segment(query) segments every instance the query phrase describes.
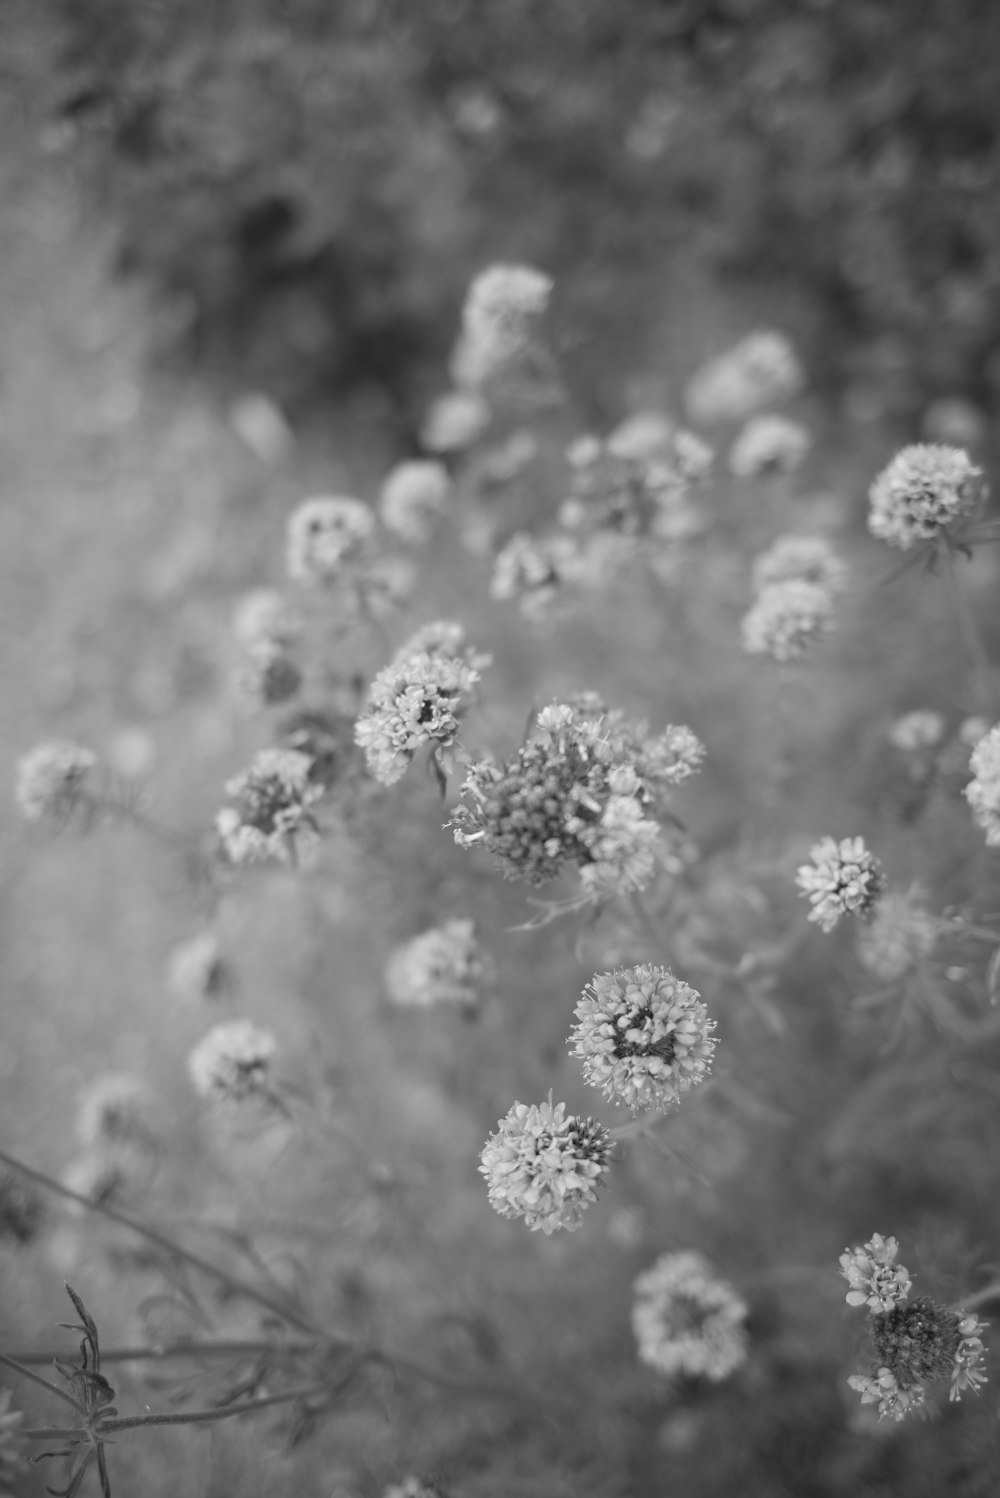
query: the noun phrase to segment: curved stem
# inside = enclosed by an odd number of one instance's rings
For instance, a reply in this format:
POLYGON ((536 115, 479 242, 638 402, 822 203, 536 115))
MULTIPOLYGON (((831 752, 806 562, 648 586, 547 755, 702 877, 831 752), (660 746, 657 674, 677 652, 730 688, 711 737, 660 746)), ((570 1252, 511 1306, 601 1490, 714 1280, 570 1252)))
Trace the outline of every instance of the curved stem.
MULTIPOLYGON (((316 1351, 316 1344, 310 1341, 278 1343, 261 1339, 231 1340, 222 1339, 214 1342, 206 1340, 183 1340, 158 1346, 129 1347, 101 1349, 101 1364, 149 1361, 163 1361, 175 1358, 196 1358, 205 1356, 234 1357, 263 1353, 290 1358, 305 1356, 316 1351)), ((26 1373, 31 1365, 46 1366, 65 1355, 63 1351, 34 1350, 18 1351, 6 1357, 0 1353, 0 1361, 20 1364, 20 1371, 26 1373)))

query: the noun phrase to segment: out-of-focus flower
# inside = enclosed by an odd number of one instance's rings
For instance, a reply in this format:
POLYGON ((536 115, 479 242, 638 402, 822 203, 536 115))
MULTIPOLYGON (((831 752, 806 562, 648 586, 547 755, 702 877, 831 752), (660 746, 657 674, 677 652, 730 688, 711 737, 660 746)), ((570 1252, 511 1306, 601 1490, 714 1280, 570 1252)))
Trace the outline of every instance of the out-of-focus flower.
POLYGON ((733 1287, 716 1277, 708 1261, 698 1252, 686 1251, 663 1254, 652 1266, 636 1278, 631 1319, 641 1361, 662 1373, 720 1382, 732 1375, 746 1360, 748 1351, 745 1323, 749 1308, 733 1287))
POLYGON ((270 1065, 277 1046, 274 1036, 246 1019, 237 1019, 214 1026, 195 1046, 188 1057, 188 1069, 195 1091, 210 1102, 237 1105, 252 1099, 267 1099, 270 1089, 270 1065))
POLYGON ((987 719, 974 715, 963 720, 958 729, 958 737, 962 744, 972 748, 990 731, 990 725, 987 719))
POLYGON ((417 751, 425 744, 433 744, 444 750, 453 744, 459 731, 461 714, 470 706, 473 688, 480 679, 480 672, 465 661, 427 651, 399 656, 374 677, 366 706, 355 726, 355 741, 364 750, 369 771, 382 784, 388 786, 402 778, 417 751))
POLYGON ((276 466, 294 447, 293 434, 283 413, 271 399, 259 393, 248 393, 234 400, 229 412, 229 419, 233 430, 260 461, 276 466))
POLYGON ((944 928, 944 923, 927 910, 917 889, 906 891, 889 891, 883 894, 868 922, 858 932, 856 947, 858 959, 865 969, 884 982, 896 982, 911 972, 930 955, 944 928))
POLYGON ((302 670, 284 645, 275 640, 259 639, 247 649, 240 667, 238 682, 244 694, 262 706, 274 706, 286 702, 298 692, 302 684, 302 670))
POLYGON ((522 613, 531 618, 543 617, 561 596, 567 581, 572 579, 576 547, 568 537, 557 535, 536 538, 525 532, 516 532, 496 556, 490 587, 491 596, 500 601, 516 600, 522 613))
POLYGON ((416 545, 422 544, 430 538, 436 524, 444 514, 452 491, 451 480, 445 467, 435 460, 410 460, 398 464, 389 474, 382 487, 379 503, 379 513, 385 528, 405 542, 416 545))
POLYGON ((934 747, 940 743, 945 733, 945 720, 941 714, 933 710, 913 710, 897 719, 890 728, 888 736, 891 743, 903 752, 914 752, 934 747))
POLYGON ((810 850, 811 863, 800 866, 795 879, 801 895, 808 898, 813 907, 808 918, 818 923, 824 932, 832 932, 842 915, 849 914, 864 918, 874 910, 885 885, 879 861, 866 849, 863 838, 857 837, 838 840, 826 836, 810 850))
POLYGON ((426 931, 397 947, 390 956, 385 971, 386 987, 391 1001, 400 1007, 421 1008, 452 1005, 471 1010, 477 1008, 481 986, 489 977, 491 966, 476 937, 474 921, 464 918, 454 918, 426 931))
POLYGON ((1000 723, 997 723, 983 736, 976 741, 970 757, 970 768, 974 775, 964 791, 976 821, 985 832, 987 845, 991 847, 1000 847, 1000 723))
POLYGON ((307 755, 288 749, 260 750, 246 771, 226 783, 226 793, 236 804, 217 813, 216 825, 224 851, 231 862, 239 864, 272 859, 289 863, 296 857, 296 841, 316 830, 309 810, 322 794, 322 789, 310 779, 311 763, 307 755))
POLYGON ((382 1498, 446 1498, 444 1491, 435 1485, 415 1475, 408 1475, 398 1483, 391 1484, 384 1489, 382 1498))
POLYGON ((481 272, 472 282, 467 293, 462 316, 465 356, 462 367, 463 383, 476 387, 487 380, 512 358, 524 351, 530 342, 539 318, 546 311, 553 284, 549 276, 529 266, 496 264, 481 272))
POLYGON ((754 559, 752 573, 753 587, 757 593, 770 585, 792 581, 801 581, 824 589, 831 594, 839 592, 843 588, 846 578, 846 569, 842 560, 827 540, 823 536, 788 533, 776 538, 772 545, 754 559))
POLYGON ((788 400, 800 392, 804 384, 804 374, 796 353, 787 337, 776 330, 758 330, 745 338, 731 349, 703 364, 690 382, 685 393, 685 406, 692 421, 708 425, 719 422, 744 420, 756 411, 788 400))
POLYGON ((29 1443, 20 1431, 24 1421, 24 1413, 14 1406, 11 1392, 5 1389, 0 1391, 0 1498, 13 1498, 14 1488, 9 1484, 27 1473, 29 1443))
POLYGON ((448 659, 463 661, 474 670, 482 671, 492 663, 492 654, 477 651, 466 642, 465 626, 456 621, 436 620, 419 627, 399 649, 393 658, 396 663, 423 653, 448 659))
POLYGON ((523 1218, 528 1228, 549 1234, 560 1229, 572 1231, 580 1226, 583 1209, 595 1200, 614 1146, 609 1130, 593 1119, 566 1115, 564 1102, 554 1106, 550 1101, 536 1105, 514 1104, 488 1139, 482 1151, 480 1169, 487 1181, 490 1203, 504 1218, 523 1218))
POLYGON ((302 501, 290 515, 287 526, 287 564, 290 577, 302 585, 315 586, 334 581, 340 577, 345 566, 362 558, 369 549, 375 532, 375 517, 368 505, 356 498, 345 496, 315 496, 302 501))
POLYGON ((29 1244, 36 1238, 45 1218, 45 1207, 41 1197, 29 1181, 18 1172, 0 1168, 0 1243, 6 1241, 21 1245, 29 1244))
POLYGON ((111 1073, 98 1077, 87 1087, 80 1101, 77 1119, 77 1136, 84 1146, 92 1148, 120 1147, 146 1149, 154 1144, 158 1133, 147 1086, 140 1077, 126 1073, 111 1073))
POLYGON ((904 551, 919 542, 934 540, 977 509, 983 494, 982 471, 974 465, 965 450, 938 444, 915 444, 902 449, 871 485, 869 492, 870 509, 868 525, 871 534, 904 551))
POLYGON ((739 478, 755 478, 769 472, 792 472, 801 465, 811 446, 811 439, 807 430, 802 424, 784 416, 770 414, 754 416, 740 432, 729 454, 729 466, 732 473, 739 478))
POLYGON ((429 452, 445 454, 459 452, 473 446, 483 434, 491 420, 490 407, 482 396, 472 391, 457 390, 444 393, 433 402, 425 416, 420 435, 421 446, 429 452))
POLYGON ((170 956, 167 977, 169 989, 174 997, 185 1003, 197 1003, 216 998, 226 990, 230 980, 230 975, 217 938, 211 931, 205 931, 177 946, 170 956))
POLYGON ((584 1080, 602 1090, 607 1099, 623 1103, 635 1112, 653 1109, 662 1112, 705 1079, 711 1067, 716 1042, 712 1034, 716 1027, 696 990, 674 976, 667 968, 643 964, 594 976, 574 1011, 578 1021, 569 1037, 572 1055, 582 1059, 584 1080))
POLYGON ((287 647, 295 643, 302 631, 302 620, 296 611, 275 589, 261 588, 246 593, 238 602, 234 617, 234 630, 238 644, 249 650, 263 641, 287 647))
POLYGON ((66 741, 50 741, 41 744, 20 759, 18 764, 15 797, 20 812, 29 821, 63 822, 71 815, 86 794, 86 780, 98 761, 93 752, 79 745, 66 741))
POLYGON ((885 1238, 877 1233, 863 1246, 845 1250, 839 1259, 841 1275, 847 1280, 850 1287, 846 1297, 848 1304, 855 1306, 866 1305, 873 1312, 886 1312, 907 1299, 913 1281, 904 1265, 897 1264, 898 1242, 894 1237, 885 1238))
POLYGON ((766 655, 781 665, 800 659, 814 643, 833 628, 834 600, 831 591, 825 586, 798 579, 771 583, 764 587, 743 619, 741 627, 743 648, 749 653, 766 655))

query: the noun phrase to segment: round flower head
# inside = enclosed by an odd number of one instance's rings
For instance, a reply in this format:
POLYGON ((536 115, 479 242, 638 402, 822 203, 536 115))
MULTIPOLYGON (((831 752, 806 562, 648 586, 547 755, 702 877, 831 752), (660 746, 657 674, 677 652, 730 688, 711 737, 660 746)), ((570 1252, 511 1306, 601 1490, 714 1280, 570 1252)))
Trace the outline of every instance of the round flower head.
POLYGON ((730 452, 729 465, 731 472, 739 478, 755 478, 769 472, 792 472, 801 465, 811 446, 811 438, 805 427, 790 418, 778 415, 759 415, 751 419, 739 434, 730 452))
POLYGON ((766 585, 742 621, 742 646, 748 653, 766 655, 781 665, 800 659, 817 640, 833 628, 833 596, 827 587, 799 579, 792 579, 766 585))
POLYGON ((460 716, 470 704, 472 690, 481 677, 479 671, 464 661, 425 651, 398 657, 376 675, 370 687, 368 702, 355 727, 355 741, 364 750, 370 774, 383 785, 392 785, 402 777, 420 746, 432 743, 444 749, 453 744, 458 732, 460 716))
POLYGON ((292 859, 296 840, 302 833, 315 832, 309 809, 322 796, 322 790, 310 778, 311 760, 304 754, 286 748, 258 751, 248 770, 226 783, 226 794, 237 803, 218 812, 216 825, 226 856, 235 864, 272 859, 288 862, 292 859))
POLYGON ((526 347, 531 338, 535 323, 546 309, 553 284, 550 277, 529 266, 496 264, 480 273, 472 282, 467 293, 462 316, 464 341, 475 354, 474 363, 478 378, 469 382, 477 385, 497 368, 526 347))
POLYGON ((571 1054, 582 1060, 585 1081, 600 1088, 608 1099, 626 1104, 632 1111, 665 1110, 705 1079, 711 1067, 716 1040, 712 1036, 715 1026, 697 992, 665 968, 644 964, 595 976, 585 990, 575 1010, 578 1023, 570 1034, 571 1054))
POLYGON ((399 464, 389 474, 383 485, 379 502, 379 512, 385 528, 405 542, 418 545, 430 539, 435 524, 445 512, 452 488, 448 472, 441 463, 433 460, 411 460, 399 464))
POLYGON ((876 977, 887 983, 896 982, 911 972, 931 954, 943 929, 942 922, 927 910, 916 890, 906 891, 890 891, 883 894, 868 922, 858 932, 856 950, 861 965, 876 977))
POLYGON ((156 1129, 147 1089, 141 1078, 126 1073, 112 1073, 97 1078, 86 1090, 80 1102, 77 1120, 77 1136, 84 1146, 97 1148, 115 1146, 147 1148, 155 1141, 156 1129))
POLYGON ((237 1105, 253 1098, 265 1098, 269 1095, 270 1063, 276 1049, 275 1036, 245 1019, 237 1019, 212 1027, 194 1048, 188 1057, 188 1070, 196 1092, 205 1099, 216 1103, 237 1105))
POLYGON ((426 415, 420 433, 421 445, 429 452, 445 454, 459 452, 473 446, 483 434, 490 422, 491 412, 485 400, 474 391, 448 391, 433 402, 426 415))
POLYGON ((16 1171, 3 1168, 0 1172, 0 1243, 9 1242, 19 1245, 26 1245, 37 1237, 45 1218, 45 1208, 43 1200, 29 1180, 16 1171))
POLYGON ((375 531, 375 516, 366 504, 355 498, 343 496, 317 496, 302 501, 290 515, 287 526, 287 563, 289 574, 297 583, 313 586, 329 582, 338 577, 347 563, 357 560, 368 550, 375 531))
POLYGON ((239 600, 234 617, 234 630, 237 641, 248 650, 264 641, 287 647, 295 643, 302 631, 302 620, 277 590, 262 588, 250 591, 239 600))
POLYGON ((686 410, 694 422, 704 424, 742 420, 764 407, 788 400, 800 391, 804 383, 803 371, 792 345, 785 335, 776 330, 758 330, 724 353, 706 362, 696 373, 685 391, 686 410))
POLYGON ((571 1231, 580 1226, 583 1209, 595 1200, 614 1146, 609 1131, 595 1120, 565 1114, 565 1104, 552 1105, 551 1101, 535 1105, 515 1103, 483 1146, 480 1169, 488 1184, 490 1204, 505 1218, 523 1218, 528 1228, 549 1234, 562 1228, 571 1231))
POLYGON ((705 1378, 715 1383, 724 1380, 739 1368, 748 1357, 745 1324, 748 1306, 730 1285, 716 1277, 705 1257, 694 1251, 663 1254, 652 1266, 637 1277, 631 1320, 641 1360, 663 1374, 705 1378))
POLYGON ((907 1299, 912 1281, 905 1266, 896 1263, 898 1243, 894 1237, 886 1238, 876 1233, 864 1246, 846 1250, 839 1258, 840 1272, 850 1286, 846 1298, 849 1305, 856 1306, 866 1305, 873 1313, 886 1312, 907 1299))
POLYGON ((800 535, 788 533, 777 538, 768 549, 757 556, 753 562, 752 578, 755 591, 759 592, 771 584, 793 581, 801 581, 823 588, 830 593, 840 592, 845 582, 845 568, 843 562, 825 538, 818 535, 800 535))
POLYGON ((985 832, 987 845, 991 847, 1000 847, 1000 722, 976 742, 969 760, 973 778, 965 788, 964 794, 969 803, 976 821, 985 832))
POLYGON ((396 948, 387 962, 385 976, 387 991, 392 1002, 401 1007, 429 1008, 438 1005, 456 1005, 473 1010, 478 1004, 478 987, 487 975, 488 963, 476 939, 474 922, 470 919, 456 918, 424 932, 396 948))
POLYGON ((922 541, 934 540, 956 522, 972 514, 979 504, 982 494, 982 471, 974 465, 964 450, 937 444, 915 444, 902 449, 873 483, 869 491, 870 509, 868 525, 872 535, 904 551, 922 541))
POLYGON ((800 866, 795 879, 801 895, 808 898, 813 907, 809 915, 810 920, 819 923, 824 933, 832 931, 842 915, 849 914, 865 918, 874 910, 883 888, 883 876, 879 862, 866 848, 862 838, 848 838, 838 841, 831 837, 825 837, 809 851, 812 863, 800 866))
POLYGON ((906 1303, 898 1302, 889 1309, 873 1315, 870 1323, 876 1374, 850 1376, 848 1383, 862 1395, 862 1403, 877 1403, 879 1417, 900 1420, 925 1403, 929 1384, 949 1382, 949 1399, 956 1402, 966 1390, 977 1394, 981 1385, 987 1381, 981 1366, 986 1348, 980 1335, 985 1326, 976 1315, 950 1309, 925 1296, 906 1303))
POLYGON ((15 797, 19 809, 26 820, 62 822, 70 816, 84 796, 87 776, 96 764, 96 756, 89 750, 71 742, 51 741, 39 745, 22 758, 18 764, 15 797))
POLYGON ((194 1003, 215 998, 224 992, 229 982, 229 972, 217 938, 212 932, 204 932, 177 946, 171 955, 168 967, 168 986, 174 997, 186 1003, 194 1003))
POLYGON ((934 747, 940 743, 945 734, 945 720, 941 714, 932 710, 915 710, 903 715, 895 721, 889 731, 888 737, 893 746, 906 753, 934 747))

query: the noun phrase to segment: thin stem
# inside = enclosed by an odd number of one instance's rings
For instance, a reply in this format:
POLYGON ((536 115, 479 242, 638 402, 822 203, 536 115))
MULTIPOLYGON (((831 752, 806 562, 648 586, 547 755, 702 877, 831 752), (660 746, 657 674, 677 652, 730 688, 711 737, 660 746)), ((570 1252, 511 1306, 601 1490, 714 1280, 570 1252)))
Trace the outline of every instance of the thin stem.
MULTIPOLYGON (((307 1341, 280 1344, 264 1340, 221 1340, 214 1342, 203 1340, 183 1340, 158 1346, 129 1347, 101 1349, 101 1364, 149 1361, 163 1361, 175 1358, 196 1358, 204 1356, 235 1357, 261 1353, 289 1358, 303 1357, 316 1351, 316 1343, 307 1341)), ((22 1372, 26 1372, 30 1365, 47 1366, 64 1355, 64 1351, 34 1350, 18 1351, 2 1359, 10 1363, 15 1359, 20 1363, 22 1372)))
POLYGON ((985 699, 995 706, 997 699, 997 688, 993 665, 983 642, 969 601, 959 582, 956 570, 954 548, 948 538, 943 549, 944 574, 952 601, 954 613, 970 660, 979 678, 985 699))
POLYGON ((63 1389, 54 1383, 35 1373, 27 1366, 10 1356, 0 1353, 0 1362, 13 1369, 25 1377, 61 1399, 80 1413, 82 1408, 78 1402, 63 1389))
POLYGON ((304 1385, 272 1395, 216 1408, 187 1412, 163 1414, 150 1413, 145 1415, 114 1418, 101 1421, 98 1432, 102 1436, 145 1426, 157 1426, 212 1423, 269 1407, 298 1401, 329 1391, 338 1381, 326 1381, 304 1385))

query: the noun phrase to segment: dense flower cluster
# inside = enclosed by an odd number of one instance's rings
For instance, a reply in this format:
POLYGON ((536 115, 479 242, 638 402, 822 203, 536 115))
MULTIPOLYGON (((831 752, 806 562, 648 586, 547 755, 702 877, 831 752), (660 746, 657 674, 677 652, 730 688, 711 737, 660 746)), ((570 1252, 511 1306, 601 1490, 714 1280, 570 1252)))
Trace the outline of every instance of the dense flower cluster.
POLYGON ((416 545, 422 544, 429 539, 437 522, 444 514, 453 488, 447 470, 440 462, 432 460, 408 460, 397 465, 388 475, 382 487, 379 502, 379 513, 385 528, 405 542, 416 545))
POLYGON ((209 1030, 188 1056, 188 1071, 197 1094, 210 1101, 225 1104, 239 1104, 253 1098, 267 1098, 270 1086, 270 1064, 277 1047, 274 1036, 246 1019, 237 1019, 217 1025, 209 1030))
POLYGON ((898 1243, 894 1237, 886 1238, 876 1233, 864 1246, 846 1250, 840 1257, 840 1272, 850 1286, 846 1298, 849 1305, 856 1306, 866 1305, 872 1312, 886 1312, 907 1298, 912 1282, 908 1269, 897 1263, 898 1243))
POLYGON ((927 910, 917 889, 906 891, 890 891, 883 893, 869 921, 859 930, 856 943, 857 958, 865 969, 884 982, 896 982, 911 972, 931 954, 943 930, 943 922, 927 910))
POLYGON ((310 779, 311 762, 307 755, 291 749, 260 750, 246 771, 226 783, 226 794, 235 804, 217 813, 216 825, 224 851, 231 862, 239 864, 270 859, 289 862, 295 855, 297 839, 316 830, 309 810, 322 795, 322 790, 310 779))
POLYGON ((609 712, 597 698, 585 697, 572 704, 555 704, 541 711, 537 720, 537 736, 523 745, 512 760, 501 766, 485 760, 472 765, 462 789, 462 799, 451 820, 456 842, 465 847, 481 846, 498 858, 505 877, 539 885, 557 876, 568 864, 578 867, 584 892, 594 898, 616 892, 643 888, 653 874, 657 852, 657 817, 666 807, 669 789, 695 771, 704 751, 690 729, 670 727, 659 737, 648 737, 643 726, 629 726, 620 713, 609 712))
POLYGON ((762 589, 741 623, 743 647, 748 653, 767 655, 781 665, 800 659, 817 640, 833 628, 834 596, 828 587, 798 578, 771 583, 762 589))
POLYGON ((364 750, 370 774, 383 785, 391 785, 401 779, 419 748, 430 743, 444 750, 455 742, 462 715, 471 703, 473 689, 480 678, 480 671, 465 660, 426 650, 399 655, 377 674, 371 684, 367 703, 355 726, 355 742, 364 750))
POLYGON ((800 581, 822 588, 831 593, 839 592, 843 588, 846 578, 845 564, 824 536, 786 533, 776 538, 770 547, 755 558, 752 571, 753 588, 758 592, 773 584, 794 581, 800 581))
POLYGON ((302 501, 290 515, 287 525, 287 566, 290 577, 302 585, 315 586, 334 581, 340 576, 346 564, 356 561, 366 553, 374 536, 376 516, 362 500, 347 496, 315 496, 302 501))
POLYGON ((490 965, 476 937, 474 921, 466 918, 454 918, 424 932, 396 948, 390 956, 385 969, 386 988, 391 1001, 400 1007, 421 1008, 449 1005, 472 1009, 478 1005, 480 987, 489 974, 490 965))
POLYGON ((791 472, 799 467, 808 453, 811 443, 810 435, 802 424, 782 415, 762 414, 752 418, 740 432, 730 451, 729 458, 730 471, 738 478, 755 478, 770 472, 791 472))
POLYGON ((970 767, 974 776, 964 791, 976 821, 985 832, 987 845, 991 847, 1000 847, 1000 722, 976 741, 970 759, 970 767))
POLYGON ((749 1307, 730 1285, 715 1276, 708 1261, 698 1252, 683 1251, 665 1254, 636 1278, 631 1320, 641 1360, 661 1373, 719 1382, 730 1376, 745 1362, 747 1355, 746 1319, 749 1307))
POLYGON ((564 1102, 554 1106, 550 1100, 537 1105, 514 1104, 484 1145, 479 1169, 487 1181, 490 1203, 504 1218, 523 1218, 528 1228, 548 1234, 561 1229, 572 1231, 580 1226, 583 1209, 597 1199, 597 1190, 604 1177, 614 1145, 609 1130, 593 1119, 567 1115, 564 1102))
POLYGON ((466 643, 465 627, 456 621, 434 620, 418 628, 397 651, 392 660, 397 663, 425 653, 430 655, 463 662, 473 670, 482 671, 492 663, 491 653, 477 651, 466 643))
POLYGON ((709 360, 696 372, 685 391, 685 405, 690 418, 697 423, 710 424, 718 422, 744 420, 756 411, 792 399, 804 386, 804 373, 793 347, 785 335, 778 331, 762 329, 750 334, 729 350, 709 360))
POLYGON ((77 744, 61 741, 49 741, 39 745, 20 760, 17 770, 15 797, 20 812, 29 821, 63 822, 72 814, 85 794, 87 777, 98 761, 93 752, 77 744))
POLYGON ((904 551, 922 541, 932 541, 955 524, 975 511, 982 497, 982 471, 974 465, 965 450, 938 444, 915 444, 902 449, 871 485, 869 492, 870 509, 868 525, 872 535, 904 551))
POLYGON ((824 932, 832 932, 842 915, 849 914, 864 918, 874 910, 883 889, 883 877, 879 862, 866 848, 863 839, 857 837, 838 840, 826 836, 810 850, 811 863, 800 866, 795 879, 800 892, 813 906, 808 919, 818 922, 824 932))
POLYGON ((569 1037, 573 1055, 582 1060, 584 1080, 601 1089, 609 1100, 621 1102, 634 1111, 665 1110, 708 1076, 717 1042, 712 1033, 716 1027, 696 990, 677 978, 666 968, 644 964, 597 975, 585 989, 575 1011, 578 1022, 569 1037))

